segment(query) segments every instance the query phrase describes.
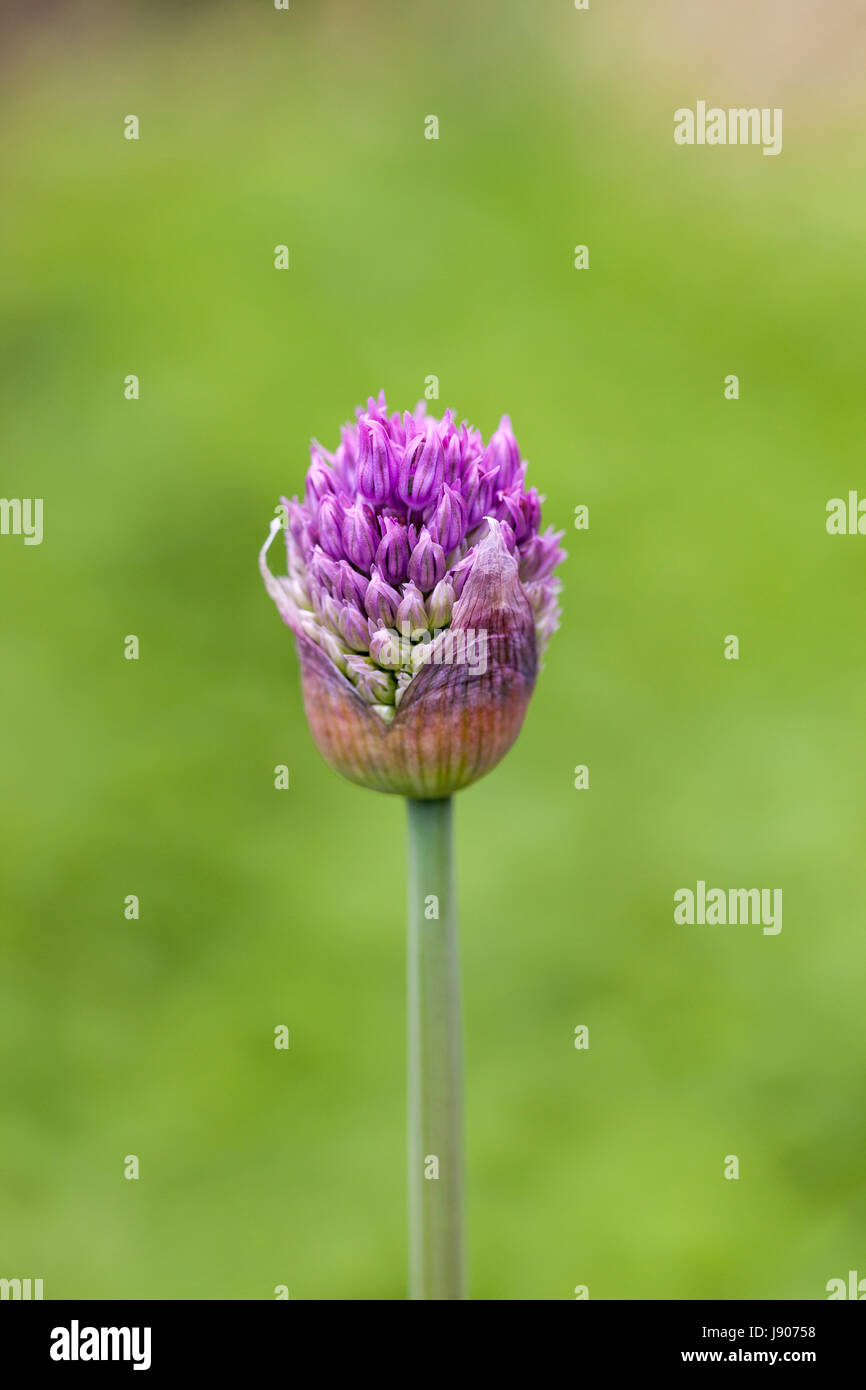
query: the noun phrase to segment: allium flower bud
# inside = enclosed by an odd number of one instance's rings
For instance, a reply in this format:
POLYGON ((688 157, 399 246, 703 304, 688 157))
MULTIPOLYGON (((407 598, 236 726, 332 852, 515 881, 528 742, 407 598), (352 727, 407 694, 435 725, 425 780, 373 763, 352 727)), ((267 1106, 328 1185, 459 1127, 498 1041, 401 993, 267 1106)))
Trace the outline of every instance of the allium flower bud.
POLYGON ((345 644, 345 638, 342 628, 342 604, 326 592, 318 595, 318 602, 315 606, 315 610, 322 622, 329 631, 340 636, 341 641, 345 644))
POLYGON ((455 432, 449 436, 444 447, 444 480, 448 483, 455 484, 459 479, 462 461, 462 448, 460 436, 455 432))
POLYGON ((367 587, 364 600, 365 611, 371 619, 386 627, 390 627, 394 624, 401 597, 399 593, 383 579, 378 569, 374 565, 371 579, 367 587))
POLYGON ((465 556, 453 568, 448 575, 454 591, 455 598, 460 598, 464 587, 475 561, 475 548, 471 547, 465 556))
POLYGON ((370 659, 382 668, 398 670, 402 666, 403 658, 400 634, 392 628, 380 628, 372 637, 370 643, 370 659))
POLYGON ((313 549, 312 555, 308 567, 308 573, 312 586, 319 590, 323 590, 332 594, 338 591, 337 587, 340 574, 340 564, 325 553, 317 544, 313 549))
POLYGON ((343 521, 341 534, 343 549, 348 560, 359 570, 369 572, 375 555, 378 539, 374 523, 372 509, 363 501, 357 501, 347 508, 343 521))
POLYGON ((354 603, 356 607, 363 607, 368 586, 367 576, 357 570, 346 560, 341 560, 336 568, 337 572, 333 588, 334 593, 345 601, 354 603))
POLYGON ((319 544, 326 554, 339 561, 343 556, 342 528, 343 516, 343 509, 337 497, 331 494, 326 494, 321 499, 317 513, 317 527, 319 544))
POLYGON ((366 420, 362 418, 359 423, 357 474, 358 492, 368 501, 375 504, 385 503, 391 498, 397 481, 398 468, 387 430, 378 419, 366 420))
POLYGON ((353 604, 346 603, 340 607, 336 621, 338 630, 346 645, 355 651, 366 653, 369 648, 369 632, 368 623, 366 619, 353 604))
MULTIPOLYGON (((373 419, 382 420, 387 417, 387 405, 384 391, 380 391, 377 398, 369 397, 367 403, 367 415, 373 419)), ((356 412, 359 418, 363 412, 359 408, 356 412)))
POLYGON ((464 501, 458 490, 446 482, 443 487, 442 496, 433 516, 428 524, 430 535, 442 548, 446 555, 455 549, 465 534, 467 513, 464 501))
POLYGON ((311 451, 311 465, 307 474, 305 490, 305 497, 308 509, 313 512, 322 498, 328 493, 335 493, 337 489, 337 480, 331 467, 327 464, 319 450, 314 447, 311 451))
POLYGON ((375 562, 389 583, 396 585, 404 583, 408 575, 410 549, 405 526, 394 518, 386 516, 381 519, 381 523, 384 528, 384 534, 376 551, 375 562))
POLYGON ((469 530, 474 530, 491 510, 496 470, 485 465, 482 469, 477 462, 471 461, 464 476, 463 491, 467 515, 466 525, 469 530))
POLYGON ((500 521, 500 528, 503 539, 510 553, 514 556, 517 552, 517 545, 513 526, 507 521, 500 521))
POLYGON ((500 493, 500 497, 502 506, 511 526, 516 542, 525 539, 528 534, 528 525, 521 507, 521 498, 507 493, 500 493))
POLYGON ((288 501, 283 497, 280 502, 286 511, 287 528, 295 543, 297 554, 307 562, 311 559, 314 543, 314 539, 310 531, 310 512, 295 499, 288 501))
POLYGON ((446 572, 446 561, 444 549, 432 540, 425 526, 411 555, 409 563, 409 577, 424 594, 432 590, 446 572))
POLYGON ((428 623, 428 616, 422 593, 413 581, 409 581, 403 590, 403 596, 396 615, 396 626, 402 631, 405 624, 411 629, 427 628, 428 623))
POLYGON ((434 630, 448 626, 451 621, 455 596, 451 581, 447 574, 435 587, 427 603, 428 615, 430 625, 434 630))
POLYGON ((419 510, 427 506, 438 494, 443 482, 444 464, 444 452, 439 433, 431 429, 417 434, 407 442, 399 469, 397 491, 400 498, 406 505, 419 510))
POLYGON ((370 703, 389 706, 394 704, 396 689, 396 682, 394 676, 384 670, 367 656, 351 655, 346 658, 349 677, 370 703))
POLYGON ((498 427, 491 438, 487 452, 488 461, 498 470, 497 485, 500 490, 508 489, 520 469, 521 462, 519 449, 513 433, 509 416, 504 414, 498 427))
POLYGON ((413 413, 389 414, 382 393, 343 432, 334 456, 315 444, 303 504, 286 503, 287 575, 276 577, 267 566, 267 552, 281 523, 275 520, 259 561, 266 587, 296 638, 307 718, 320 752, 340 773, 363 785, 416 798, 441 798, 477 779, 500 760, 518 734, 534 683, 539 655, 557 624, 561 533, 540 533, 540 498, 524 486, 525 468, 507 416, 486 448, 477 429, 455 425, 450 411, 439 421, 427 416, 424 402, 413 413))

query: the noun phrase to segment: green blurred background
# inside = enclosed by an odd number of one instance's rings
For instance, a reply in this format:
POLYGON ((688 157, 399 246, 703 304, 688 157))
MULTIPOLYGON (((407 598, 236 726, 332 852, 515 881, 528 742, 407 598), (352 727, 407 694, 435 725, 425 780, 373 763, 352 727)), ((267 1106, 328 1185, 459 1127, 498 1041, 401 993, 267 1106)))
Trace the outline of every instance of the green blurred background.
POLYGON ((383 386, 393 407, 411 406, 436 373, 442 398, 488 433, 507 409, 552 522, 568 529, 563 616, 519 742, 493 775, 458 797, 472 1296, 483 1299, 646 1298, 825 1297, 826 1280, 866 1266, 863 866, 864 539, 825 534, 826 500, 865 486, 862 23, 851 5, 573 5, 569 2, 300 3, 283 13, 261 3, 21 6, 4 20, 2 495, 45 498, 44 544, 1 538, 3 874, 0 1276, 44 1277, 46 1298, 222 1298, 381 1299, 404 1298, 404 806, 341 782, 318 758, 304 723, 293 647, 259 581, 255 558, 279 494, 301 488, 311 434, 331 448, 355 405, 383 386), (697 101, 784 108, 784 151, 676 147, 672 111, 697 101), (783 888, 784 928, 674 926, 673 891, 696 883, 783 888), (290 246, 291 270, 273 269, 275 244, 290 246), (274 790, 275 764, 291 767, 291 790, 274 790), (590 506, 590 530, 570 526, 576 504, 590 506), (576 243, 590 246, 590 270, 572 268, 576 243), (140 375, 141 400, 124 400, 126 374, 140 375), (125 1155, 139 1155, 140 1181, 123 1179, 125 1155), (723 1180, 725 1155, 739 1156, 740 1181, 723 1180), (740 637, 740 661, 722 659, 728 633, 740 637), (739 374, 741 399, 724 400, 726 374, 739 374), (575 1025, 589 1025, 590 1050, 573 1049, 575 1025), (573 789, 577 763, 590 767, 590 790, 573 789), (272 1046, 279 1023, 292 1030, 288 1053, 272 1046), (128 113, 141 121, 138 143, 122 138, 128 113), (140 661, 122 658, 129 633, 140 637, 140 661), (426 115, 439 116, 440 140, 423 139, 426 115), (141 899, 140 921, 123 918, 129 893, 141 899))

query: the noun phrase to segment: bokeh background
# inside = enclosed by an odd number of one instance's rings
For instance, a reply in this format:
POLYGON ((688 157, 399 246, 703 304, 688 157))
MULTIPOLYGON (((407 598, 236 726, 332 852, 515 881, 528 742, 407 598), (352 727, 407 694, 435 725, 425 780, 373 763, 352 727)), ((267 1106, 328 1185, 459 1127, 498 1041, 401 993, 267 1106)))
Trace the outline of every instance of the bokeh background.
POLYGON ((644 1298, 824 1298, 827 1279, 866 1269, 864 945, 864 538, 827 536, 825 502, 866 484, 864 468, 864 16, 853 3, 595 4, 444 0, 438 3, 260 3, 19 5, 3 17, 3 496, 45 498, 44 544, 1 538, 3 923, 0 983, 0 1276, 44 1277, 46 1297, 269 1298, 282 1283, 296 1300, 404 1298, 404 806, 341 782, 318 758, 304 724, 292 643, 260 585, 255 558, 280 492, 300 489, 311 434, 331 447, 356 404, 383 386, 395 408, 413 404, 436 373, 442 398, 488 433, 507 409, 551 521, 568 530, 563 615, 522 735, 506 762, 458 800, 465 1009, 472 1296, 480 1299, 644 1298), (696 102, 784 108, 784 152, 676 147, 672 111, 696 102), (784 929, 675 927, 673 891, 696 883, 783 888, 784 929), (290 271, 272 268, 276 243, 290 246, 290 271), (290 791, 274 790, 275 764, 291 767, 290 791), (123 399, 126 374, 140 375, 141 400, 123 399), (723 399, 726 374, 740 375, 740 401, 723 399), (590 270, 573 269, 575 244, 590 246, 590 270), (272 1047, 278 1023, 291 1028, 290 1052, 272 1047), (139 1155, 140 1181, 123 1179, 125 1155, 139 1155), (573 789, 574 765, 589 765, 590 789, 573 789), (575 1025, 589 1025, 590 1050, 574 1051, 575 1025), (723 1180, 727 1154, 740 1157, 740 1181, 723 1180), (589 531, 571 526, 578 503, 590 506, 589 531), (729 633, 740 637, 740 661, 722 659, 729 633), (122 138, 128 113, 141 121, 138 143, 122 138), (122 658, 129 633, 140 637, 140 660, 122 658), (141 899, 140 921, 123 918, 129 893, 141 899), (439 141, 423 139, 427 114, 440 119, 439 141))

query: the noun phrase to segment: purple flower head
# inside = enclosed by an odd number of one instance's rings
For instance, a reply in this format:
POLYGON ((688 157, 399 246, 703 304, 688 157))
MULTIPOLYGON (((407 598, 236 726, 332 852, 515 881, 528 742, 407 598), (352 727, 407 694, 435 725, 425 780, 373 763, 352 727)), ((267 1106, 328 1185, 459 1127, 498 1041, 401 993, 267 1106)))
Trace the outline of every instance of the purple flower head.
POLYGON ((440 420, 427 415, 424 401, 413 412, 389 413, 383 392, 357 411, 357 423, 345 426, 333 455, 314 441, 303 500, 282 503, 287 562, 284 576, 271 573, 266 554, 281 523, 276 519, 260 557, 261 575, 284 620, 294 632, 300 658, 305 705, 314 740, 327 760, 344 775, 365 786, 415 797, 442 797, 472 782, 496 765, 517 736, 533 689, 539 658, 558 622, 560 585, 553 573, 563 558, 562 533, 541 532, 541 497, 525 485, 526 466, 506 415, 486 446, 480 432, 446 412, 440 420))

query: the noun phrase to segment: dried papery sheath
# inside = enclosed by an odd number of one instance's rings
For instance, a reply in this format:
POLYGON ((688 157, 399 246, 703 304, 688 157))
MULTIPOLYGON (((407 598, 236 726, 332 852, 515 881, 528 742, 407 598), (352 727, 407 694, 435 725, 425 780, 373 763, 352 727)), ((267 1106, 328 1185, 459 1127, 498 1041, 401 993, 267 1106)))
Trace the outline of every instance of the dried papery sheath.
POLYGON ((334 455, 314 443, 302 501, 285 502, 259 557, 264 583, 297 641, 307 719, 321 753, 342 775, 364 786, 417 799, 444 798, 488 772, 507 752, 521 728, 544 646, 557 625, 561 533, 541 532, 541 498, 525 485, 526 466, 506 415, 486 446, 479 431, 464 423, 457 427, 449 410, 441 419, 428 416, 423 401, 413 412, 389 413, 382 393, 357 412, 357 424, 345 426, 334 455), (279 528, 285 533, 286 574, 271 572, 268 551, 279 528))

